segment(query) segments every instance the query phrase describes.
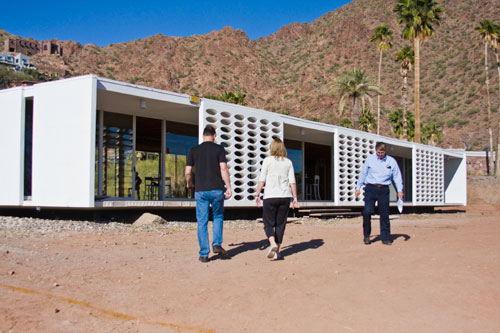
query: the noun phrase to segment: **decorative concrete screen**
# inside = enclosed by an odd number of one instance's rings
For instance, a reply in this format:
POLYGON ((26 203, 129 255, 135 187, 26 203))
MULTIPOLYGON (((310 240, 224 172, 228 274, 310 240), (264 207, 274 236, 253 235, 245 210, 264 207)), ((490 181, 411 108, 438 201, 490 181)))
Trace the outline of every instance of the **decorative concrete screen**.
POLYGON ((338 182, 338 202, 343 205, 357 205, 363 203, 363 190, 357 201, 354 196, 357 180, 364 161, 369 155, 374 153, 376 140, 368 135, 364 135, 356 131, 351 131, 339 130, 338 135, 338 165, 336 169, 338 172, 337 176, 338 182))
POLYGON ((255 192, 262 162, 269 154, 269 147, 273 137, 283 138, 283 124, 280 119, 258 111, 249 112, 249 109, 236 106, 232 107, 224 104, 204 102, 203 113, 203 118, 199 125, 202 130, 206 125, 213 125, 217 130, 216 143, 222 144, 225 148, 232 185, 233 197, 227 201, 227 205, 238 206, 250 206, 255 204, 255 192))
POLYGON ((415 202, 417 205, 438 204, 444 204, 444 157, 442 153, 433 150, 416 147, 414 150, 414 167, 416 180, 415 181, 415 202))

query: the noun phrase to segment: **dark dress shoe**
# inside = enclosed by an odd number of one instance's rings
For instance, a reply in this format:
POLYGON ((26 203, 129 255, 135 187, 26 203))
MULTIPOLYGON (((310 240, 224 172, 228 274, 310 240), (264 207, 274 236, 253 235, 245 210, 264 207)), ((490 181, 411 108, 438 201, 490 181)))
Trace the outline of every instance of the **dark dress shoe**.
POLYGON ((218 254, 222 256, 227 256, 228 254, 226 250, 219 245, 214 245, 213 248, 213 252, 216 254, 218 254))
POLYGON ((199 259, 200 262, 205 263, 209 262, 209 258, 206 256, 200 256, 199 259))
POLYGON ((381 242, 385 245, 392 245, 393 241, 391 240, 384 240, 381 242))
POLYGON ((365 245, 369 245, 371 243, 370 238, 371 237, 364 237, 363 241, 365 245))

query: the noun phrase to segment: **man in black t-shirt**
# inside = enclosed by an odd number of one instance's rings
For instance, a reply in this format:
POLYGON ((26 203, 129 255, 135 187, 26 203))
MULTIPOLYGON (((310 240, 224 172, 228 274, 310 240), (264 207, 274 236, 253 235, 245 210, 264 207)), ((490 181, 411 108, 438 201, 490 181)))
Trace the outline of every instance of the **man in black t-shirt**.
POLYGON ((192 148, 189 153, 186 162, 185 175, 187 187, 195 189, 196 210, 198 238, 200 248, 199 255, 200 262, 208 262, 208 255, 210 251, 208 231, 207 229, 209 214, 209 207, 212 206, 213 214, 213 237, 212 246, 213 252, 222 256, 227 256, 227 252, 222 247, 222 238, 224 207, 224 199, 228 199, 232 196, 230 178, 224 148, 214 142, 216 134, 215 129, 210 126, 206 126, 203 132, 203 143, 192 148), (193 166, 196 176, 196 183, 193 185, 193 166))

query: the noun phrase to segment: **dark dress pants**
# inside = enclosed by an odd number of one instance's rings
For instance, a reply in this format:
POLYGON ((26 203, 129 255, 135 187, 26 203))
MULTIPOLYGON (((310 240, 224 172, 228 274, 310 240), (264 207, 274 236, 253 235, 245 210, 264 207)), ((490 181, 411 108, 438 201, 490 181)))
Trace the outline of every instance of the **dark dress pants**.
POLYGON ((264 230, 266 234, 267 238, 274 236, 277 244, 281 244, 282 242, 287 220, 290 203, 290 198, 269 198, 263 200, 263 218, 264 230))
POLYGON ((390 232, 389 209, 390 191, 388 186, 378 187, 371 185, 366 185, 365 188, 364 199, 365 203, 362 215, 363 215, 363 229, 364 237, 369 237, 371 233, 371 216, 374 212, 375 203, 378 202, 378 211, 380 218, 380 236, 382 241, 390 240, 390 232))

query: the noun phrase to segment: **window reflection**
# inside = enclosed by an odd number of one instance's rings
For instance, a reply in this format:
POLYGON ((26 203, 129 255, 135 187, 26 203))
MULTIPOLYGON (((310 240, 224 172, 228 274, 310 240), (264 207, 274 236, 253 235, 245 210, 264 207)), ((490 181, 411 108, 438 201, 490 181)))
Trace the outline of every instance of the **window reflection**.
POLYGON ((298 141, 290 140, 285 140, 284 142, 287 149, 288 158, 291 160, 294 168, 295 175, 297 187, 297 196, 303 200, 302 171, 303 160, 302 147, 302 143, 298 141))
POLYGON ((160 188, 161 166, 161 144, 162 120, 142 117, 136 117, 136 157, 135 170, 137 171, 136 178, 135 200, 162 200, 160 188))
POLYGON ((131 192, 127 190, 131 188, 132 180, 132 153, 133 149, 132 140, 132 116, 117 114, 108 112, 104 112, 103 141, 103 156, 102 160, 103 164, 103 195, 107 197, 131 197, 131 192))
POLYGON ((173 198, 193 198, 194 196, 191 190, 187 190, 184 172, 185 170, 187 156, 190 149, 198 144, 198 126, 172 122, 167 122, 166 127, 166 144, 165 173, 166 180, 168 180, 171 186, 166 186, 166 196, 173 198))

